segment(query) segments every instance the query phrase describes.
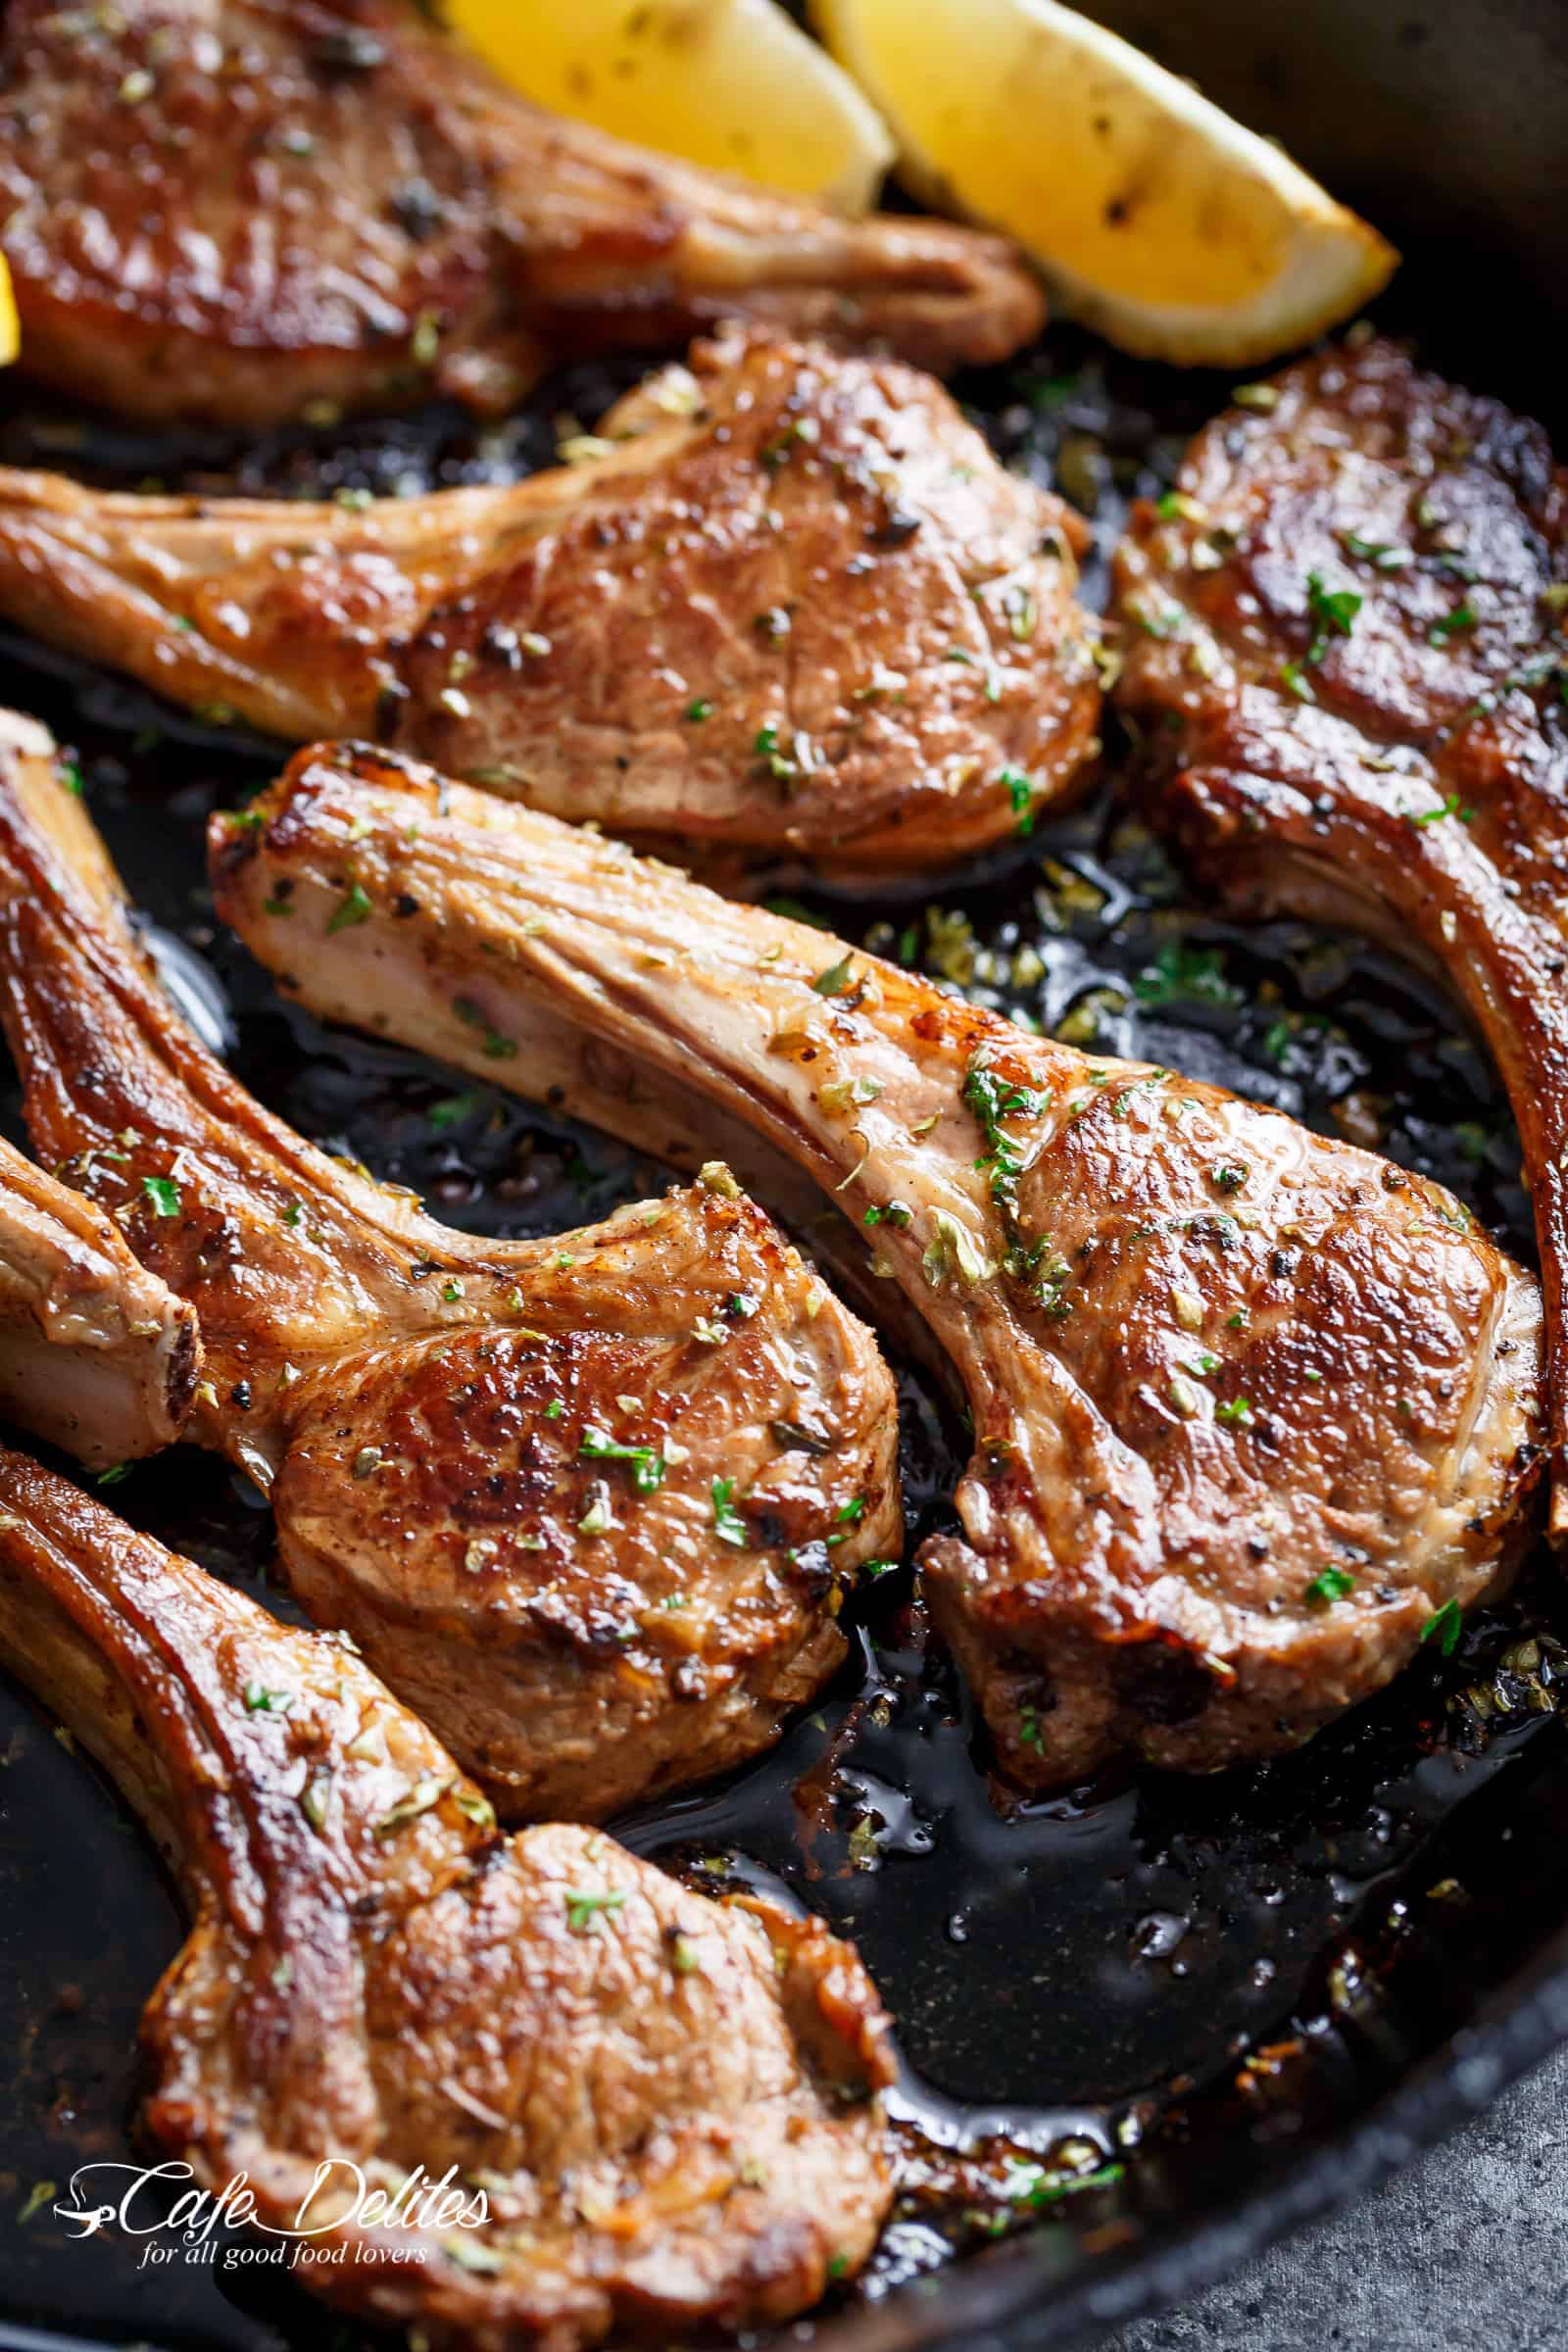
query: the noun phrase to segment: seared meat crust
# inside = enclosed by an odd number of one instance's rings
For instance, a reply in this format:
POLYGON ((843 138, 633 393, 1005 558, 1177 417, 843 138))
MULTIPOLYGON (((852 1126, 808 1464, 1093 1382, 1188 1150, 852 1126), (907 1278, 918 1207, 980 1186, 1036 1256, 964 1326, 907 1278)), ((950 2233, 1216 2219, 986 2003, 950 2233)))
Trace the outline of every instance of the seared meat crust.
POLYGON ((1199 1770, 1290 1745, 1396 1673, 1440 1609, 1480 1599, 1505 1577, 1529 1529, 1540 1311, 1536 1290, 1441 1189, 1231 1096, 1146 1066, 1091 1061, 816 931, 718 898, 666 867, 369 749, 335 746, 301 755, 241 827, 214 826, 213 872, 220 911, 300 1001, 571 1108, 648 1149, 680 1159, 714 1122, 766 1198, 780 1158, 816 1179, 869 1243, 882 1297, 899 1296, 967 1402, 977 1449, 956 1497, 963 1532, 929 1543, 920 1557, 933 1610, 975 1686, 1002 1760, 1020 1781, 1050 1785, 1130 1747, 1158 1763, 1199 1770), (465 1004, 518 1041, 518 1054, 486 1069, 465 1004), (350 876, 368 908, 353 931, 327 929, 350 876))
POLYGON ((1204 874, 1240 907, 1261 915, 1287 908, 1352 922, 1443 970, 1494 1053, 1518 1121, 1539 1234, 1549 1335, 1554 1532, 1568 1536, 1568 1326, 1565 1321, 1568 1200, 1568 482, 1540 428, 1416 368, 1398 348, 1375 342, 1330 352, 1286 372, 1251 411, 1231 411, 1198 437, 1182 469, 1178 510, 1141 507, 1119 559, 1118 600, 1128 645, 1120 701, 1141 730, 1155 807, 1204 874))
POLYGON ((634 393, 603 421, 609 455, 509 486, 378 502, 368 509, 94 493, 57 477, 0 471, 0 612, 77 654, 115 663, 175 701, 225 708, 282 737, 383 733, 508 797, 616 830, 870 869, 936 865, 992 844, 1088 779, 1100 706, 1092 622, 1075 599, 1083 525, 1061 502, 1004 470, 938 385, 897 365, 839 359, 819 348, 729 338, 634 393))
POLYGON ((292 1631, 35 1465, 0 1448, 0 1658, 57 1711, 122 1786, 179 1875, 195 1926, 145 2013, 146 2135, 213 2194, 243 2179, 264 2228, 312 2231, 297 2278, 339 2307, 467 2352, 574 2352, 613 2335, 668 2342, 711 2324, 740 2328, 788 2319, 867 2255, 890 2200, 879 2091, 891 2077, 887 2022, 858 1958, 821 1926, 760 1900, 715 1901, 690 1892, 599 1833, 554 1824, 500 1838, 489 1805, 417 1719, 332 1638, 292 1631), (382 2226, 355 2199, 363 2191, 400 2200, 410 2226, 382 2226))
MULTIPOLYGON (((596 1817, 756 1753, 844 1657, 835 1612, 858 1563, 900 1545, 896 1397, 874 1342, 725 1175, 551 1240, 509 1244, 462 1236, 421 1215, 416 1201, 316 1151, 257 1105, 187 1030, 143 964, 86 812, 34 747, 0 764, 0 1012, 22 1064, 29 1128, 40 1153, 113 1216, 140 1261, 198 1310, 208 1357, 190 1427, 270 1491, 285 1575, 317 1620, 343 1628, 515 1816, 596 1817)), ((486 1059, 508 1041, 480 1027, 486 1059)))
POLYGON ((863 347, 883 343, 924 367, 1000 361, 1034 335, 1045 312, 1038 286, 1003 240, 922 219, 843 220, 819 208, 717 176, 544 113, 510 91, 408 0, 118 0, 112 9, 9 0, 0 23, 0 217, 23 322, 23 366, 42 382, 135 417, 257 426, 330 411, 402 408, 438 390, 499 413, 562 359, 620 347, 668 348, 730 316, 863 347))

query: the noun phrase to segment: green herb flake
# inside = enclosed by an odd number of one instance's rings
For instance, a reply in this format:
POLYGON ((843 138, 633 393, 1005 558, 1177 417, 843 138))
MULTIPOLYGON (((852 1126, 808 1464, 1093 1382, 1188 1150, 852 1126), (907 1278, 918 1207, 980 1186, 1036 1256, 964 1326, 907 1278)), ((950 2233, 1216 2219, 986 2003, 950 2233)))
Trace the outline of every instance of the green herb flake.
POLYGON ((1478 625, 1480 615, 1472 604, 1465 601, 1430 625, 1426 632, 1426 642, 1433 648, 1442 649, 1453 636, 1469 632, 1478 625))
POLYGON ((738 1548, 747 1546, 749 1537, 746 1522, 732 1504, 737 1483, 733 1480, 721 1479, 713 1482, 711 1489, 711 1506, 714 1531, 719 1541, 738 1548))
POLYGON ((1001 769, 999 781, 1007 793, 1014 817, 1016 834, 1021 838, 1028 838, 1034 832, 1034 780, 1023 770, 1011 764, 1001 769))
POLYGON ((477 1093, 472 1092, 446 1098, 432 1104, 427 1114, 428 1125, 439 1132, 455 1127, 479 1107, 483 1098, 477 1093))
POLYGON ((1473 821, 1474 809, 1462 806, 1458 794, 1446 795, 1439 807, 1428 810, 1408 813, 1407 820, 1414 828, 1422 829, 1450 817, 1467 824, 1473 821))
POLYGON ((684 714, 686 721, 693 724, 702 724, 712 715, 714 705, 710 699, 698 697, 687 706, 684 714))
POLYGON ((181 1197, 178 1185, 172 1178, 152 1176, 142 1178, 142 1191, 160 1218, 173 1218, 180 1214, 181 1197))
POLYGON ((1341 543, 1348 554, 1385 571, 1393 571, 1405 567, 1413 559, 1411 550, 1396 544, 1369 540, 1350 528, 1340 533, 1341 543))
POLYGON ((481 1034, 483 1052, 488 1058, 503 1058, 514 1056, 517 1049, 514 1041, 492 1027, 482 1009, 470 999, 464 997, 453 1000, 453 1009, 456 1017, 466 1026, 474 1029, 481 1034))
POLYGON ((624 1889, 594 1890, 575 1888, 566 1890, 563 1898, 566 1908, 567 1929, 576 1936, 599 1932, 601 1921, 616 1914, 624 1907, 628 1895, 624 1889))
POLYGON ((1330 1567, 1320 1572, 1305 1588, 1304 1597, 1307 1604, 1315 1608, 1326 1608, 1347 1597, 1354 1589, 1355 1578, 1348 1572, 1330 1567))
POLYGON ((355 881, 335 908, 326 925, 326 931, 329 936, 367 921, 372 911, 372 902, 360 884, 355 881))
POLYGON ((632 1485, 638 1494, 649 1494, 657 1491, 662 1481, 667 1464, 659 1446, 644 1445, 626 1445, 613 1440, 609 1433, 592 1424, 583 1431, 578 1450, 580 1456, 592 1459, 625 1461, 630 1467, 632 1485))
POLYGON ((1319 625, 1319 636, 1309 660, 1320 660, 1329 634, 1349 637, 1364 601, 1362 594, 1351 588, 1330 589, 1318 571, 1314 570, 1307 575, 1307 598, 1309 611, 1319 625))
POLYGON ((836 998, 846 993, 852 984, 854 959, 853 952, 848 952, 841 959, 816 975, 810 983, 813 992, 826 999, 836 998))
POLYGON ((1457 1600, 1450 1598, 1426 1621, 1420 1636, 1421 1643, 1434 1642, 1443 1656, 1450 1656, 1457 1646, 1463 1630, 1462 1614, 1457 1600))
POLYGON ((270 1688, 258 1680, 252 1679, 245 1684, 242 1694, 244 1707, 247 1713, 287 1713, 293 1706, 295 1693, 286 1690, 270 1688))

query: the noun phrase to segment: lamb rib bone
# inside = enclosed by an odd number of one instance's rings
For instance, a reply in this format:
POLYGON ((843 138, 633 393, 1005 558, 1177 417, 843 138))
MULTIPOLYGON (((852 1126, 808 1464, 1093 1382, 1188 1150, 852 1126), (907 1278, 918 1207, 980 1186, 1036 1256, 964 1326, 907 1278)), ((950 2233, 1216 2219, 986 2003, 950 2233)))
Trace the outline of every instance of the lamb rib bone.
POLYGON ((1288 1744, 1388 1679, 1424 1638, 1504 1578, 1529 1526, 1540 1312, 1536 1290, 1440 1188, 1234 1097, 1142 1065, 1094 1062, 805 926, 723 901, 671 869, 364 746, 308 752, 239 821, 214 820, 211 863, 220 909, 297 999, 526 1093, 542 1090, 633 1142, 702 1149, 694 1096, 809 1172, 853 1220, 953 1368, 971 1412, 977 1450, 956 1497, 963 1532, 926 1544, 923 1574, 940 1625, 973 1679, 1005 1767, 1032 1784, 1062 1780, 1127 1744, 1163 1763, 1201 1768, 1288 1744), (488 1061, 479 1041, 493 1031, 516 1050, 488 1061), (366 919, 332 928, 347 892, 366 919))
POLYGON ((292 1630, 24 1458, 0 1447, 0 1657, 110 1770, 177 1872, 194 1927, 145 2011, 146 2135, 214 2195, 239 2178, 267 2230, 309 2229, 318 2251, 296 2274, 333 2303, 451 2348, 531 2344, 561 2352, 629 2335, 682 2336, 709 2322, 735 2328, 787 2320, 868 2253, 890 2199, 879 2091, 891 2077, 887 2023, 858 1958, 815 1921, 791 1919, 768 1901, 695 1895, 597 1832, 555 1824, 499 1837, 489 1801, 339 1639, 292 1630), (416 2227, 380 2230, 355 2202, 354 2165, 374 2193, 405 2192, 416 2227))
POLYGON ((0 754, 0 1008, 22 1069, 35 1148, 114 1215, 140 1260, 198 1309, 208 1357, 190 1431, 249 1470, 270 1494, 288 1582, 318 1621, 346 1627, 402 1697, 420 1710, 509 1813, 596 1816, 756 1752, 843 1658, 838 1602, 862 1561, 900 1548, 895 1392, 874 1344, 721 1170, 703 1184, 550 1241, 494 1242, 455 1233, 422 1215, 414 1200, 315 1150, 258 1105, 193 1037, 148 973, 91 821, 36 743, 0 754))

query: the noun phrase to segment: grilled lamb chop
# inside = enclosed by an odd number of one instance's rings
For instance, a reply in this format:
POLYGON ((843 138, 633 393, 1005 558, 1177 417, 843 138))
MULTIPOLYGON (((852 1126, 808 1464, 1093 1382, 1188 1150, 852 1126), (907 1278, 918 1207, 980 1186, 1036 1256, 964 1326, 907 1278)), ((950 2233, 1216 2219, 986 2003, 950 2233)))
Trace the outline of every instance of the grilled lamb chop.
POLYGON ((593 1830, 546 1825, 500 1838, 491 1806, 432 1737, 335 1639, 292 1630, 24 1459, 0 1449, 0 1657, 59 1713, 118 1781, 177 1871, 195 1928, 145 2012, 146 2134, 212 2195, 239 2178, 263 2229, 315 2230, 299 2278, 337 2305, 450 2346, 576 2346, 787 2320, 868 2253, 890 2199, 879 2090, 891 2076, 886 2020, 858 1958, 817 1922, 794 1920, 766 1901, 695 1895, 593 1830), (354 2191, 393 2193, 410 2226, 375 2226, 354 2191))
POLYGON ((318 1152, 263 1110, 199 1045, 145 970, 85 811, 35 751, 0 762, 0 1010, 23 1069, 28 1125, 39 1152, 117 1218, 138 1258, 198 1309, 208 1358, 190 1434, 229 1454, 270 1492, 289 1584, 317 1621, 344 1628, 512 1813, 592 1818, 757 1752, 844 1657, 835 1612, 857 1566, 899 1543, 895 1396, 872 1337, 836 1302, 726 1174, 551 1241, 504 1243, 468 1238, 424 1218, 416 1201, 318 1152))
POLYGON ((1549 1333, 1554 1533, 1568 1537, 1568 920, 1562 880, 1568 849, 1568 484, 1540 428, 1418 369, 1395 346, 1376 342, 1327 353, 1293 369, 1207 428, 1189 451, 1176 499, 1139 509, 1120 558, 1119 600, 1131 646, 1121 698, 1145 734, 1156 807, 1208 878, 1244 910, 1343 918, 1426 957, 1446 975, 1494 1054, 1518 1120, 1538 1228, 1549 1333))
POLYGON ((113 1220, 0 1141, 0 1412, 101 1470, 171 1444, 177 1435, 199 1377, 201 1354, 195 1315, 135 1260, 113 1220))
POLYGON ((1537 1291, 1441 1189, 1231 1096, 1143 1065, 1092 1061, 812 930, 720 899, 668 868, 362 746, 305 753, 241 824, 215 827, 213 871, 220 909, 296 998, 527 1092, 550 1091, 585 1116, 680 1159, 704 1130, 698 1097, 815 1176, 862 1231, 966 1396, 977 1447, 956 1498, 962 1533, 929 1542, 921 1565, 938 1623, 973 1681, 1006 1770, 1032 1785, 1064 1780, 1126 1745, 1160 1763, 1198 1769, 1289 1745, 1395 1673, 1435 1621, 1444 1629, 1504 1575, 1527 1526, 1540 1321, 1537 1291), (482 1039, 494 1031, 517 1050, 488 1060, 482 1039), (366 919, 333 929, 347 893, 366 919))
POLYGON ((925 367, 1000 361, 1034 336, 1045 314, 1040 289, 1003 240, 917 218, 852 220, 634 147, 533 107, 429 24, 411 0, 119 0, 111 10, 9 0, 0 22, 0 215, 22 320, 22 366, 41 382, 139 418, 211 420, 246 428, 329 411, 398 408, 437 391, 500 412, 559 360, 622 347, 670 347, 728 316, 860 346, 885 344, 925 367))
POLYGON ((609 454, 507 487, 447 491, 368 508, 100 494, 54 476, 0 471, 0 612, 77 654, 115 663, 175 701, 229 710, 285 739, 374 733, 528 805, 626 831, 815 857, 848 867, 940 864, 1000 839, 1087 776, 1100 702, 1091 623, 1074 597, 1082 525, 1060 502, 1004 470, 935 382, 901 368, 734 337, 623 400, 604 422, 609 454))

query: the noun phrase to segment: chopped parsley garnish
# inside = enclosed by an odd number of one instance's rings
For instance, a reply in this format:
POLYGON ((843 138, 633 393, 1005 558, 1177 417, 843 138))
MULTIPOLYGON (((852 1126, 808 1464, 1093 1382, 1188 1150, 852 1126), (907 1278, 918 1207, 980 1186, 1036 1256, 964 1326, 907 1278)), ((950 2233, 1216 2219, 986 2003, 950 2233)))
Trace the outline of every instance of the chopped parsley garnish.
POLYGON ((1433 809, 1409 814, 1407 819, 1414 827, 1423 828, 1450 817, 1456 817, 1461 823, 1473 822, 1474 810, 1463 807, 1457 795, 1451 794, 1445 797, 1440 806, 1433 809))
POLYGON ((564 1897, 566 1909, 568 1931, 576 1935, 598 1932, 600 1921, 620 1911, 628 1898, 624 1889, 588 1890, 575 1888, 566 1891, 564 1897))
POLYGON ((1209 1178, 1216 1190, 1225 1195, 1235 1194, 1245 1186, 1250 1171, 1248 1163, 1236 1163, 1216 1162, 1209 1168, 1209 1178))
POLYGON ((810 983, 812 990, 820 996, 830 999, 843 995, 852 983, 854 959, 853 952, 848 952, 841 959, 816 975, 810 983))
POLYGON ((720 1541, 737 1547, 745 1547, 749 1540, 746 1523, 732 1504, 737 1483, 733 1480, 723 1479, 712 1482, 711 1503, 714 1532, 720 1541))
POLYGON ((1413 560, 1411 550, 1396 544, 1369 540, 1352 529, 1347 529, 1340 534, 1342 544, 1349 555, 1371 564, 1380 570, 1391 571, 1404 567, 1413 560))
POLYGON ((1314 665, 1322 660, 1330 635, 1349 636, 1364 601, 1361 593, 1351 588, 1330 589, 1319 572, 1315 570, 1307 575, 1307 598, 1309 611, 1319 625, 1306 659, 1314 665))
POLYGON ((838 1507, 834 1519, 840 1524, 835 1532, 826 1537, 826 1545, 831 1548, 847 1541, 855 1526, 863 1518, 866 1504, 864 1495, 857 1495, 838 1507))
POLYGON ((1253 1417, 1251 1404, 1245 1396, 1219 1403, 1215 1409, 1215 1418, 1221 1421, 1238 1425, 1250 1423, 1253 1417))
POLYGON ((172 1218, 180 1214, 181 1199, 178 1185, 172 1178, 152 1176, 142 1178, 142 1190, 159 1217, 172 1218))
POLYGON ((248 1713, 287 1713, 293 1704, 295 1695, 291 1690, 270 1689, 258 1680, 250 1680, 244 1687, 242 1695, 244 1707, 248 1713))
POLYGON ((429 1125, 440 1132, 458 1124, 478 1106, 482 1099, 478 1093, 471 1093, 446 1098, 431 1105, 427 1115, 429 1125))
POLYGON ((1020 838, 1028 838, 1034 831, 1033 783, 1026 771, 1008 764, 1001 770, 999 780, 1008 794, 1015 820, 1015 831, 1020 838))
POLYGON ((123 1461, 108 1467, 96 1474, 94 1483, 102 1488, 117 1485, 129 1477, 132 1465, 123 1461))
POLYGON ((1011 1117, 1039 1118, 1049 1105, 1049 1097, 1043 1092, 1006 1082, 983 1059, 977 1058, 966 1073, 961 1098, 983 1130, 987 1151, 974 1164, 989 1175, 992 1198, 1004 1210, 1015 1206, 1017 1186, 1027 1164, 1018 1146, 1003 1131, 1002 1122, 1011 1117))
POLYGON ((1120 2162, 1107 2161, 1092 2172, 1077 2174, 1049 2173, 1045 2167, 1024 2165, 1014 2162, 1016 2172, 1023 2177, 1015 2187, 1009 2184, 1009 2196, 1014 2201, 1038 2208, 1081 2192, 1114 2185, 1125 2177, 1125 2167, 1120 2162))
POLYGON ((667 1464, 659 1446, 644 1445, 627 1445, 614 1441, 606 1431, 592 1425, 584 1430, 578 1449, 580 1455, 594 1459, 624 1461, 630 1465, 632 1484, 637 1492, 645 1494, 654 1493, 662 1484, 667 1464))
POLYGON ((1323 1570, 1305 1588, 1304 1597, 1309 1606, 1326 1607, 1346 1597, 1353 1591, 1355 1580, 1348 1572, 1331 1567, 1323 1570))
POLYGON ((453 1010, 458 1020, 481 1033, 483 1053, 490 1058, 513 1057, 516 1052, 516 1042, 492 1027, 482 1010, 470 998, 463 997, 454 1000, 453 1010))
POLYGON ((1158 518, 1166 521, 1183 519, 1199 523, 1205 519, 1204 510, 1193 499, 1175 487, 1163 492, 1155 502, 1155 512, 1158 518))
POLYGON ((712 713, 714 706, 710 700, 699 697, 691 702, 684 712, 685 719, 690 723, 696 724, 705 722, 712 713))
POLYGON ((1466 601, 1431 624, 1426 633, 1427 644, 1441 650, 1452 636, 1468 632, 1478 624, 1480 616, 1473 605, 1466 601))
POLYGON ((1444 1657, 1450 1656, 1458 1644, 1463 1629, 1462 1615, 1457 1600, 1451 1598, 1426 1621, 1419 1640, 1424 1643, 1433 1641, 1444 1657))
POLYGON ((1217 949, 1195 947, 1178 938, 1163 943, 1151 964, 1146 966, 1134 977, 1133 988, 1142 1004, 1157 1006, 1182 999, 1229 1006, 1241 1004, 1242 992, 1225 977, 1223 953, 1217 949))
POLYGON ((351 886, 334 910, 326 926, 328 936, 367 921, 372 911, 372 903, 361 885, 356 881, 351 886))

